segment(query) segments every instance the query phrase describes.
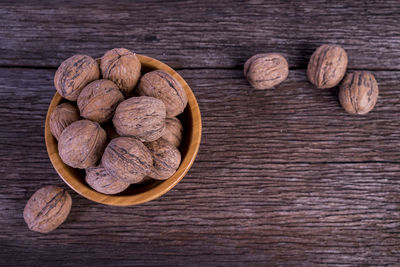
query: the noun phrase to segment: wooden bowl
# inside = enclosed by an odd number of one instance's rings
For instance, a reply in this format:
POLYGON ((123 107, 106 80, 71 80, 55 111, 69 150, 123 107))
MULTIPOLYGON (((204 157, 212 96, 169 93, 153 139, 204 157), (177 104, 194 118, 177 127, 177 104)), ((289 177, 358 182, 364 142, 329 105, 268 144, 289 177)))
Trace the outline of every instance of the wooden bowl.
POLYGON ((58 147, 57 140, 52 136, 49 125, 49 119, 50 115, 56 106, 62 102, 66 101, 57 92, 54 96, 48 109, 45 125, 45 141, 49 157, 54 168, 67 185, 84 197, 90 200, 107 205, 120 206, 126 206, 135 205, 150 201, 161 196, 170 190, 184 177, 191 167, 197 154, 200 145, 202 125, 201 124, 201 116, 198 104, 194 95, 190 88, 183 78, 175 71, 165 64, 155 59, 141 55, 137 55, 142 65, 142 72, 145 73, 152 70, 159 69, 166 71, 178 80, 186 92, 188 100, 188 104, 183 114, 179 116, 184 128, 183 142, 180 149, 182 157, 180 166, 175 174, 165 181, 159 181, 153 180, 150 182, 140 185, 131 185, 128 189, 121 193, 116 195, 108 195, 100 193, 89 187, 85 181, 85 174, 84 170, 75 169, 70 167, 63 163, 58 153, 58 147))

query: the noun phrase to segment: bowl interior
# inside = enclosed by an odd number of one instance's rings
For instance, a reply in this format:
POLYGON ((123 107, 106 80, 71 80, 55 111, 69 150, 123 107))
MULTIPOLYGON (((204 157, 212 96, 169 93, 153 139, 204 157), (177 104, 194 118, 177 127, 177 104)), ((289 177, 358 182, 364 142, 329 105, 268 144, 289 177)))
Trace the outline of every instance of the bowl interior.
POLYGON ((131 185, 127 190, 115 195, 107 195, 97 192, 85 183, 85 171, 72 168, 63 163, 58 153, 57 140, 51 135, 49 124, 49 117, 56 106, 65 101, 57 92, 51 102, 47 113, 45 127, 45 138, 47 150, 51 161, 55 169, 61 178, 75 191, 81 195, 93 201, 104 204, 118 206, 126 206, 140 204, 154 199, 164 194, 172 188, 183 178, 190 168, 194 161, 199 148, 201 136, 201 119, 199 107, 194 95, 189 86, 179 74, 167 65, 155 59, 140 55, 137 55, 142 65, 142 74, 156 69, 160 69, 166 71, 179 81, 186 92, 188 99, 188 105, 182 114, 178 116, 184 127, 183 139, 180 149, 182 159, 181 163, 176 173, 168 179, 163 181, 152 180, 140 185, 131 185))

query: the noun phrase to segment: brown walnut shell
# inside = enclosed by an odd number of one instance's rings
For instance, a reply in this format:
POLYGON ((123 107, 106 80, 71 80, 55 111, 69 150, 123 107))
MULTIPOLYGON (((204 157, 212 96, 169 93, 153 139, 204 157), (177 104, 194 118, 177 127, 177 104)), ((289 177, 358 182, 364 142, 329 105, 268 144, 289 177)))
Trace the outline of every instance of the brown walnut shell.
POLYGON ((142 141, 148 142, 156 140, 163 135, 165 128, 165 121, 166 111, 164 103, 160 100, 152 97, 142 96, 140 97, 133 97, 126 100, 119 104, 115 112, 113 119, 113 123, 118 134, 122 136, 132 136, 137 138, 142 141))
POLYGON ((104 152, 102 159, 102 165, 110 175, 126 183, 136 183, 141 182, 146 175, 150 172, 153 162, 150 152, 143 143, 136 139, 131 137, 119 137, 110 141, 104 152))
POLYGON ((127 95, 132 92, 137 83, 141 73, 141 64, 135 53, 134 53, 127 49, 123 48, 114 48, 114 49, 107 51, 101 59, 100 67, 103 78, 113 81, 119 88, 124 95, 127 95))
POLYGON ((259 54, 255 55, 246 61, 244 68, 244 74, 248 81, 254 88, 259 89, 270 89, 284 81, 287 77, 289 72, 289 67, 287 62, 285 58, 281 55, 277 53, 269 53, 265 54, 259 54))
POLYGON ((159 99, 163 101, 166 107, 166 117, 173 117, 178 115, 183 112, 187 104, 187 97, 186 93, 178 81, 172 76, 166 72, 161 70, 156 70, 147 73, 143 75, 140 81, 137 91, 139 95, 151 96, 159 99))
POLYGON ((108 121, 112 117, 115 110, 117 106, 124 98, 118 87, 112 81, 106 80, 96 80, 87 85, 82 91, 79 96, 77 102, 80 111, 80 115, 85 118, 102 123, 108 121))
POLYGON ((153 166, 150 173, 147 175, 150 177, 159 180, 163 180, 167 179, 173 175, 179 167, 181 160, 181 155, 179 151, 176 147, 165 140, 161 138, 153 142, 145 143, 146 146, 150 151, 153 158, 153 166))
POLYGON ((42 233, 47 233, 52 231, 64 222, 68 216, 71 208, 72 200, 68 192, 61 188, 54 186, 45 186, 34 193, 28 201, 23 212, 24 219, 30 230, 42 233))
POLYGON ((79 111, 77 107, 69 103, 62 103, 55 108, 52 113, 51 113, 49 122, 50 130, 54 137, 58 140, 63 130, 73 122, 79 120, 80 118, 79 111))
POLYGON ((105 146, 107 137, 104 129, 102 129, 98 123, 88 120, 79 120, 68 126, 61 134, 58 145, 59 154, 64 163, 74 168, 78 168, 83 169, 95 166, 100 159, 105 146))
POLYGON ((339 84, 343 78, 345 74, 348 62, 348 57, 346 52, 341 46, 337 45, 331 45, 325 44, 317 48, 312 55, 309 62, 307 70, 307 75, 310 82, 319 88, 331 88, 339 84))
POLYGON ((167 118, 165 121, 166 125, 164 134, 162 136, 163 140, 164 139, 178 148, 180 145, 182 141, 183 129, 183 127, 181 123, 178 118, 172 117, 174 118, 167 118))
POLYGON ((348 74, 343 81, 340 88, 339 95, 339 100, 341 104, 346 111, 351 114, 358 114, 362 115, 367 113, 371 111, 374 107, 378 98, 379 92, 378 85, 374 76, 370 72, 364 71, 356 71, 356 72, 348 74))
POLYGON ((82 89, 89 83, 95 80, 99 79, 100 73, 99 67, 97 63, 94 59, 89 56, 85 55, 76 55, 69 58, 62 63, 57 70, 54 79, 54 84, 56 88, 58 93, 63 97, 67 99, 72 101, 76 101, 82 89))
POLYGON ((85 180, 92 188, 101 193, 106 194, 116 194, 121 192, 127 189, 130 184, 122 181, 110 175, 102 165, 86 169, 86 176, 85 180))

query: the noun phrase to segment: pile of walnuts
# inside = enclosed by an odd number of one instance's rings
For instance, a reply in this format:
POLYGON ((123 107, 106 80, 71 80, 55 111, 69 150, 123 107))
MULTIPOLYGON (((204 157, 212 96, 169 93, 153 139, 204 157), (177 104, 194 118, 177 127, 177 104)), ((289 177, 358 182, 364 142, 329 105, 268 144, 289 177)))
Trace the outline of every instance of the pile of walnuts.
MULTIPOLYGON (((58 152, 63 162, 74 168, 85 169, 87 184, 97 191, 104 194, 117 194, 125 190, 132 184, 143 183, 152 179, 165 180, 172 176, 179 167, 182 158, 179 149, 182 143, 183 127, 177 116, 183 112, 187 104, 187 96, 180 83, 167 72, 160 70, 148 72, 141 77, 141 63, 135 54, 125 48, 118 48, 107 51, 101 59, 96 60, 86 55, 75 55, 62 62, 55 75, 54 82, 57 92, 66 100, 54 109, 50 116, 50 131, 58 141, 58 152)), ((71 209, 72 200, 67 190, 54 186, 46 186, 34 193, 26 205, 24 211, 24 219, 30 229, 41 233, 47 233, 54 230, 65 221, 71 209)))
MULTIPOLYGON (((357 71, 350 73, 345 76, 348 62, 348 57, 346 52, 340 45, 334 45, 324 44, 317 48, 312 55, 308 64, 307 73, 308 80, 314 85, 319 88, 332 88, 338 85, 342 80, 339 93, 339 100, 342 106, 348 113, 362 115, 371 111, 374 107, 378 98, 379 91, 377 83, 373 74, 366 71, 357 71)), ((247 60, 244 66, 244 74, 251 85, 257 89, 270 89, 284 81, 288 77, 289 68, 286 59, 281 55, 277 53, 271 53, 267 54, 258 54, 247 60)))
POLYGON ((97 191, 106 194, 116 194, 122 192, 132 184, 142 183, 150 179, 165 180, 172 176, 179 167, 181 160, 180 147, 182 139, 183 127, 177 116, 183 112, 187 104, 187 97, 185 91, 177 80, 167 72, 160 70, 151 71, 141 76, 141 63, 135 54, 125 48, 117 48, 106 52, 102 58, 97 61, 89 56, 85 55, 76 55, 65 60, 58 69, 54 78, 54 83, 58 93, 69 102, 63 103, 56 107, 50 116, 50 129, 53 135, 58 141, 58 151, 63 162, 72 167, 86 170, 86 183, 97 191))

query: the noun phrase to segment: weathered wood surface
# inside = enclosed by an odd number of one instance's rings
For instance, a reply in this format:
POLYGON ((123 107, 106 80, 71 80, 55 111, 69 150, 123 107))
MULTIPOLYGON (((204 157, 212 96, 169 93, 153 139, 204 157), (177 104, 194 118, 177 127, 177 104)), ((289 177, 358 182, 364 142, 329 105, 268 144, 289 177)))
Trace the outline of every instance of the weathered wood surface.
POLYGON ((304 70, 291 71, 287 81, 274 91, 255 91, 243 80, 241 70, 183 70, 179 72, 192 86, 203 112, 204 135, 200 153, 188 176, 175 188, 160 199, 137 207, 123 208, 108 207, 93 203, 72 192, 73 206, 69 220, 50 235, 40 235, 29 231, 23 222, 22 211, 28 197, 43 184, 54 184, 66 187, 57 176, 48 159, 43 140, 43 124, 47 106, 54 92, 51 82, 54 70, 16 69, 0 70, 1 115, 0 134, 2 167, 0 171, 1 223, 1 257, 6 263, 22 264, 28 260, 39 259, 38 263, 68 264, 72 262, 90 265, 94 258, 105 264, 173 265, 189 263, 196 264, 238 264, 248 261, 258 264, 269 262, 276 264, 395 264, 400 258, 400 193, 400 153, 397 148, 400 123, 398 119, 400 90, 394 79, 400 72, 375 71, 381 90, 381 96, 375 111, 364 117, 347 116, 338 105, 336 91, 315 89, 305 81, 304 70), (15 257, 23 251, 24 255, 15 257))
POLYGON ((217 1, 142 1, 135 3, 124 1, 78 1, 71 3, 64 1, 39 1, 33 4, 27 1, 0 1, 0 34, 2 41, 0 48, 0 65, 57 67, 63 60, 77 53, 85 53, 95 57, 100 56, 108 49, 116 47, 127 47, 139 53, 158 58, 176 68, 195 68, 199 67, 216 68, 228 68, 241 66, 247 58, 257 52, 274 51, 283 53, 288 59, 290 66, 295 68, 304 67, 313 50, 322 43, 337 43, 343 45, 350 55, 349 65, 353 68, 386 69, 400 69, 400 46, 399 23, 400 5, 398 0, 386 1, 327 1, 323 0, 294 2, 281 0, 265 1, 238 1, 221 0, 217 1))
POLYGON ((149 1, 132 4, 115 1, 113 5, 78 3, 34 4, 2 1, 0 8, 0 161, 0 265, 101 266, 155 265, 168 266, 209 265, 228 266, 259 265, 305 266, 316 265, 397 265, 400 261, 400 120, 398 115, 400 111, 400 45, 400 4, 396 1, 330 3, 321 1, 286 4, 286 1, 225 3, 220 1, 206 3, 184 2, 164 4, 149 1), (66 222, 53 233, 42 235, 29 231, 23 220, 22 211, 27 200, 40 186, 52 184, 67 188, 51 166, 44 144, 44 121, 48 105, 54 93, 52 80, 56 65, 72 54, 80 52, 97 56, 113 46, 124 46, 165 61, 176 67, 192 88, 199 102, 203 121, 203 138, 198 157, 190 172, 175 188, 159 199, 136 207, 120 208, 95 204, 70 191, 73 201, 72 211, 66 222), (351 69, 373 69, 380 87, 380 96, 376 108, 367 116, 350 116, 343 111, 337 100, 337 88, 330 90, 316 89, 307 82, 304 68, 313 49, 322 42, 338 42, 345 46, 349 54, 351 69), (243 78, 240 63, 257 51, 281 51, 288 57, 292 69, 287 80, 275 90, 259 91, 252 89, 243 78))

